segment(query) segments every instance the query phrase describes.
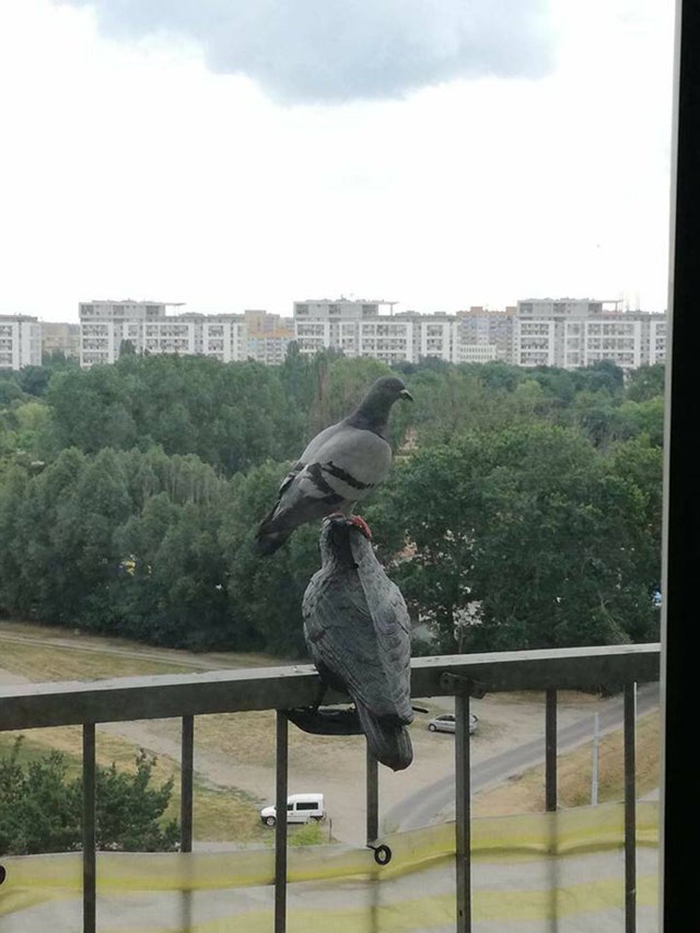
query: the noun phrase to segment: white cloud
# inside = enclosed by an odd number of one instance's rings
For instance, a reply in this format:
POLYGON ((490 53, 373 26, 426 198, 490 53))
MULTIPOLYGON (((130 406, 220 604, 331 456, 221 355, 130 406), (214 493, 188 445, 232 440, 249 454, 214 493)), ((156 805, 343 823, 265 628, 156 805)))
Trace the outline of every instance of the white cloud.
POLYGON ((539 80, 486 78, 451 80, 410 94, 407 98, 332 105, 278 106, 251 79, 212 73, 197 46, 161 37, 134 43, 105 39, 91 10, 39 0, 5 0, 0 6, 0 87, 14 89, 2 102, 4 146, 0 150, 0 311, 23 311, 54 319, 74 319, 79 299, 128 296, 187 302, 191 309, 262 307, 289 314, 295 298, 343 293, 395 299, 418 310, 453 310, 476 302, 499 306, 533 294, 616 297, 624 290, 640 293, 644 308, 657 311, 665 305, 671 36, 668 11, 651 1, 629 11, 627 2, 560 2, 552 8, 558 67, 539 80))
POLYGON ((409 90, 465 76, 540 76, 549 70, 551 55, 546 0, 352 0, 211 0, 67 0, 96 10, 99 24, 107 35, 135 39, 152 36, 178 37, 193 41, 200 47, 210 68, 217 73, 246 75, 256 80, 273 98, 287 102, 330 102, 403 96, 409 90))

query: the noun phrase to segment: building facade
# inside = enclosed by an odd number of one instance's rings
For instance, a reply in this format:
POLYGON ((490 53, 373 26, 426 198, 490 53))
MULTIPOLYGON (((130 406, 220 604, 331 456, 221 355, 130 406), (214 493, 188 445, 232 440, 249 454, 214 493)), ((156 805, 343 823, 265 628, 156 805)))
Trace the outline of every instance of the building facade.
POLYGON ((642 365, 664 362, 666 349, 666 315, 620 311, 617 303, 582 299, 529 299, 500 311, 476 307, 453 314, 422 314, 412 311, 392 313, 394 302, 339 299, 295 301, 292 320, 254 308, 238 314, 169 313, 165 303, 126 301, 96 301, 80 304, 80 360, 83 367, 116 361, 126 341, 135 352, 145 354, 202 354, 227 362, 252 359, 268 365, 282 364, 290 342, 295 340, 302 355, 312 356, 321 350, 335 348, 348 357, 369 357, 391 364, 435 358, 454 363, 482 363, 498 360, 524 367, 545 366, 573 369, 607 359, 627 371, 642 365))
POLYGON ((529 299, 518 302, 515 318, 512 362, 519 366, 534 366, 545 365, 569 369, 588 366, 607 359, 627 372, 642 365, 665 362, 666 316, 638 311, 620 311, 618 302, 607 302, 584 299, 529 299))
POLYGON ((11 370, 17 370, 30 365, 41 365, 42 359, 42 326, 36 317, 24 315, 0 315, 0 369, 11 370))
POLYGON ((67 358, 80 359, 81 329, 79 324, 52 322, 42 322, 41 326, 42 356, 51 354, 59 350, 67 358))
POLYGON ((262 310, 249 309, 244 312, 244 319, 247 343, 247 358, 269 365, 279 365, 284 361, 289 344, 294 338, 294 330, 291 320, 278 314, 272 314, 262 310))
POLYGON ((513 309, 503 312, 472 309, 455 315, 439 314, 420 314, 416 312, 386 313, 381 307, 394 303, 376 301, 324 300, 299 301, 294 304, 294 333, 301 353, 311 355, 325 348, 340 349, 347 357, 370 357, 388 362, 416 362, 422 358, 436 358, 451 362, 484 362, 494 359, 509 359, 512 353, 513 309))
POLYGON ((289 343, 295 336, 290 320, 259 310, 252 310, 239 314, 168 313, 167 304, 130 301, 96 301, 80 304, 80 364, 86 368, 96 364, 114 363, 118 358, 125 342, 129 343, 134 352, 147 355, 172 354, 209 356, 224 362, 241 361, 252 359, 271 365, 283 363, 289 343))

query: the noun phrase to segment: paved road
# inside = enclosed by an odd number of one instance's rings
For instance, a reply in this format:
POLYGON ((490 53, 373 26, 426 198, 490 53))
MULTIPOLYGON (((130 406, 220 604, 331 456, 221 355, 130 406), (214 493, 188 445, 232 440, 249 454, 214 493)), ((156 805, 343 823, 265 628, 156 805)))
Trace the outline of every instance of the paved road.
MULTIPOLYGON (((448 808, 454 808, 455 788, 454 773, 450 773, 430 786, 406 797, 383 815, 382 825, 389 830, 407 830, 429 825, 448 808)), ((471 773, 472 792, 481 790, 490 785, 500 783, 530 767, 537 765, 544 761, 544 737, 503 752, 479 763, 472 764, 471 773)), ((581 720, 557 731, 559 752, 567 751, 592 739, 592 716, 588 713, 581 720)), ((599 712, 599 727, 601 734, 616 729, 622 725, 623 709, 623 697, 617 697, 608 701, 599 712)), ((650 711, 658 705, 659 697, 658 684, 649 684, 639 688, 637 692, 637 716, 650 711)))

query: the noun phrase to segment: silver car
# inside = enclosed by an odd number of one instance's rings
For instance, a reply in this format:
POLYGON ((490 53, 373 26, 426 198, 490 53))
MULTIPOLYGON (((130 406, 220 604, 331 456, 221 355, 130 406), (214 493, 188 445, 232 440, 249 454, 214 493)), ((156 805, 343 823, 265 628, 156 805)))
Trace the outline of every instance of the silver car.
MULTIPOLYGON (((428 728, 431 732, 435 732, 439 731, 453 733, 455 732, 455 714, 446 713, 438 716, 429 721, 428 728)), ((472 735, 477 731, 478 723, 478 717, 474 714, 470 714, 469 729, 469 734, 472 735)))

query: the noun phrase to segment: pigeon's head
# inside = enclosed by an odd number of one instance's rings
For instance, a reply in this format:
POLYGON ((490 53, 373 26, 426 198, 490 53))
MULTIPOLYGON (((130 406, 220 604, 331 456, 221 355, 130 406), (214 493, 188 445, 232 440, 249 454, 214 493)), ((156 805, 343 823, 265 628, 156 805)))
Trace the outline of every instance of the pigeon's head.
POLYGON ((391 376, 388 376, 377 379, 370 389, 367 398, 374 397, 385 402, 390 406, 397 400, 402 400, 413 401, 413 397, 408 390, 402 380, 397 377, 391 376))
POLYGON ((369 390, 358 408, 349 419, 350 424, 358 427, 367 428, 383 435, 386 427, 391 408, 398 399, 412 401, 412 396, 401 379, 393 376, 385 376, 376 380, 369 390))

